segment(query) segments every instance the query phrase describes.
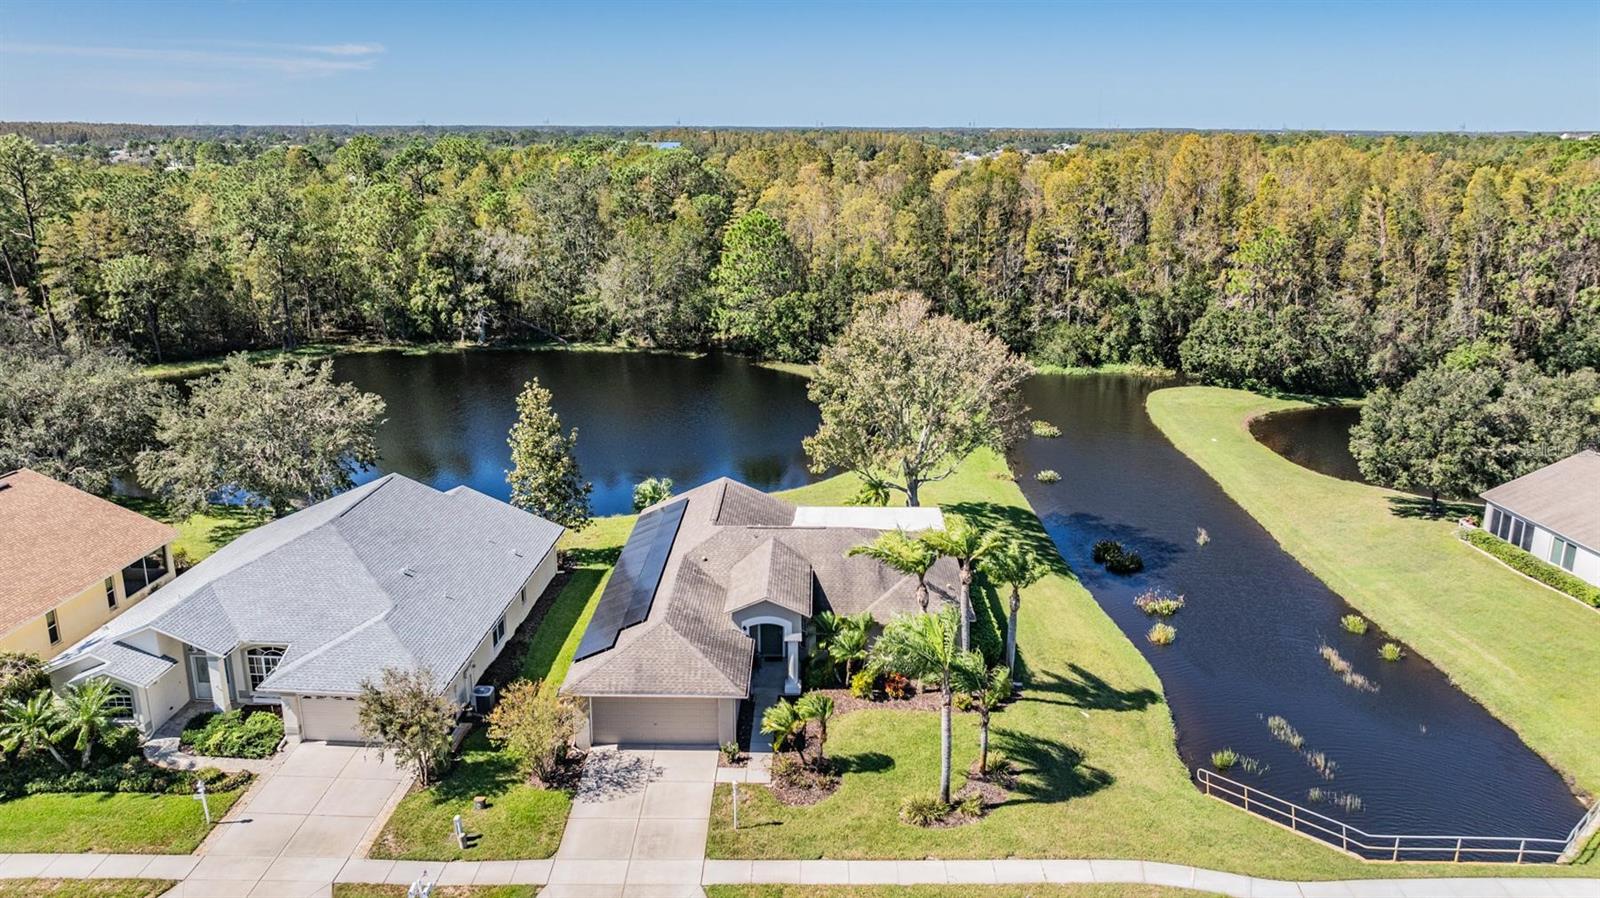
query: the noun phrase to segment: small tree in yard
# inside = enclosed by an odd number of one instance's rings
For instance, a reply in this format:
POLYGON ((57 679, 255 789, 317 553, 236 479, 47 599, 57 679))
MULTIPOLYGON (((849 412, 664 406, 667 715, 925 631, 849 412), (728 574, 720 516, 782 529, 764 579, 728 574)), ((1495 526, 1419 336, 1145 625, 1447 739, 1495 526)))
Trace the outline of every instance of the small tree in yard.
POLYGON ((816 721, 818 725, 818 740, 816 761, 819 765, 826 761, 825 748, 828 724, 834 712, 834 703, 832 698, 820 693, 812 692, 803 696, 796 702, 795 709, 802 722, 816 721))
POLYGON ((541 682, 518 680, 505 689, 498 704, 488 718, 488 736, 517 759, 524 774, 542 783, 550 783, 559 771, 579 724, 579 712, 576 702, 553 689, 544 690, 541 682))
POLYGON ((49 675, 44 671, 41 661, 36 655, 0 651, 0 703, 9 700, 24 700, 50 687, 49 675))
POLYGON ((953 671, 960 653, 956 646, 957 630, 955 608, 948 608, 937 614, 924 613, 897 617, 886 626, 874 647, 882 666, 907 676, 938 683, 941 694, 940 721, 940 746, 941 762, 938 800, 945 808, 950 805, 952 756, 951 751, 953 692, 953 671))
POLYGON ((56 735, 58 739, 73 737, 75 747, 80 753, 79 765, 86 768, 90 760, 93 747, 114 725, 109 703, 113 688, 111 681, 103 677, 96 677, 81 685, 73 687, 62 697, 60 709, 61 724, 56 735))
POLYGON ((818 431, 804 441, 814 472, 837 468, 857 473, 867 484, 866 494, 881 496, 890 490, 904 493, 910 506, 919 506, 921 486, 947 478, 970 453, 982 447, 1001 449, 1023 433, 1023 407, 1017 391, 1032 367, 979 327, 944 315, 931 315, 928 301, 919 294, 893 291, 868 298, 856 318, 822 355, 808 393, 820 409, 822 421, 818 431))
POLYGON ((916 597, 920 608, 925 611, 929 604, 929 593, 926 581, 926 575, 938 558, 938 552, 924 541, 910 537, 902 530, 884 532, 871 543, 855 546, 847 551, 847 557, 862 555, 872 558, 900 573, 917 576, 916 597))
POLYGON ((1014 672, 1016 667, 1017 624, 1021 601, 1021 590, 1039 581, 1048 571, 1043 561, 1018 539, 1011 539, 984 559, 983 567, 986 574, 993 582, 1010 587, 1009 612, 1006 645, 1006 666, 1014 672))
POLYGON ((47 690, 42 690, 25 701, 14 699, 6 701, 0 717, 0 746, 6 751, 26 755, 42 749, 64 768, 70 767, 54 744, 61 719, 52 694, 47 690))
POLYGON ((431 672, 424 670, 408 671, 388 667, 382 672, 379 683, 363 682, 358 702, 359 723, 363 735, 384 749, 393 751, 399 763, 412 771, 423 785, 430 785, 448 754, 458 706, 439 692, 431 672))
POLYGON ((575 453, 578 430, 563 433, 561 423, 551 404, 551 395, 536 379, 527 383, 516 401, 518 417, 510 431, 508 440, 513 467, 507 473, 513 505, 574 530, 581 529, 590 522, 589 498, 593 484, 582 479, 575 453))
POLYGON ((921 535, 922 541, 938 553, 954 558, 959 564, 961 589, 960 602, 960 645, 963 650, 970 649, 971 587, 975 565, 997 548, 1000 543, 999 535, 992 532, 986 533, 963 517, 953 514, 946 516, 945 530, 930 530, 921 535))
POLYGON ((670 498, 673 494, 674 481, 670 478, 662 477, 650 477, 637 484, 633 490, 632 501, 633 508, 637 512, 670 498))
POLYGON ((805 727, 805 719, 800 716, 794 704, 781 699, 763 712, 759 731, 772 737, 774 748, 781 752, 793 746, 798 756, 800 751, 798 737, 805 727))
POLYGON ((956 688, 971 697, 973 710, 978 714, 980 746, 979 776, 987 776, 989 768, 990 723, 992 712, 1012 694, 1011 670, 1004 666, 989 667, 979 652, 963 652, 953 670, 956 688))

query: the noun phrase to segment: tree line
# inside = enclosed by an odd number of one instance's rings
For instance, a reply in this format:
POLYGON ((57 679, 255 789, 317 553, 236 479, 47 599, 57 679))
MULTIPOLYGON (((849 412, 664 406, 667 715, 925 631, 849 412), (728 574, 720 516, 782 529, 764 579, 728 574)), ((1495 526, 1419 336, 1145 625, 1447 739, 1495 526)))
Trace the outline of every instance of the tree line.
POLYGON ((11 296, 8 327, 52 344, 112 345, 150 361, 313 341, 600 341, 652 347, 724 347, 766 358, 811 362, 851 318, 859 298, 884 290, 918 290, 938 311, 981 326, 1035 362, 1065 365, 1135 363, 1171 367, 1208 382, 1316 393, 1355 393, 1398 384, 1460 352, 1562 372, 1600 365, 1600 142, 1537 137, 1391 137, 1170 133, 1101 134, 1077 144, 973 153, 950 150, 939 133, 684 131, 675 147, 600 133, 511 145, 470 133, 421 138, 325 135, 304 146, 179 139, 158 145, 145 164, 113 164, 40 146, 20 135, 0 136, 0 253, 11 296))

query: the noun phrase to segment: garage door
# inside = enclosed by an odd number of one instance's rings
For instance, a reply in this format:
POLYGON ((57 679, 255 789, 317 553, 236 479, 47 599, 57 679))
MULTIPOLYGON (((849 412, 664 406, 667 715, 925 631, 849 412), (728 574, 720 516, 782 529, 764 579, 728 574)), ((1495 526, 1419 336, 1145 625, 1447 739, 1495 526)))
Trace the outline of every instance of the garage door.
POLYGON ((366 742, 359 729, 357 703, 355 699, 318 696, 301 696, 299 701, 301 733, 301 739, 336 742, 366 742))
POLYGON ((718 733, 718 701, 714 699, 638 699, 596 698, 592 700, 593 744, 716 745, 718 733))

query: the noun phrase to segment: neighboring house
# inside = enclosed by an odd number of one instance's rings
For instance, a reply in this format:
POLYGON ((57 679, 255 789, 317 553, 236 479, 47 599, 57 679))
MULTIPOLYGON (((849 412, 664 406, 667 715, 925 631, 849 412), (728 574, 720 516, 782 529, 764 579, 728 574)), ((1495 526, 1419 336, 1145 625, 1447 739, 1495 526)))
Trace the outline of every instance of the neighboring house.
POLYGON ((251 531, 196 565, 153 598, 93 634, 48 664, 57 687, 105 676, 131 692, 133 723, 147 735, 193 700, 222 710, 244 704, 281 703, 287 735, 304 739, 361 742, 355 700, 364 681, 376 681, 386 667, 430 670, 441 689, 462 704, 554 576, 560 526, 461 486, 444 493, 398 475, 389 475, 251 531))
MULTIPOLYGON (((634 527, 579 645, 562 690, 587 702, 588 726, 578 741, 587 745, 629 743, 712 745, 734 741, 740 702, 750 696, 754 664, 780 665, 786 694, 799 693, 806 622, 825 608, 843 616, 868 611, 881 624, 898 614, 918 611, 915 577, 900 574, 867 557, 847 557, 848 550, 895 528, 911 531, 944 528, 938 508, 798 507, 723 477, 645 510, 634 527)), ((928 574, 932 608, 956 601, 960 575, 954 560, 942 557, 928 574)))
POLYGON ((1585 450, 1481 494, 1486 503, 1484 529, 1592 584, 1600 585, 1600 452, 1585 450))
POLYGON ((173 565, 170 547, 177 534, 173 528, 33 471, 24 469, 0 474, 0 651, 30 653, 47 660, 140 601, 171 579, 173 565))

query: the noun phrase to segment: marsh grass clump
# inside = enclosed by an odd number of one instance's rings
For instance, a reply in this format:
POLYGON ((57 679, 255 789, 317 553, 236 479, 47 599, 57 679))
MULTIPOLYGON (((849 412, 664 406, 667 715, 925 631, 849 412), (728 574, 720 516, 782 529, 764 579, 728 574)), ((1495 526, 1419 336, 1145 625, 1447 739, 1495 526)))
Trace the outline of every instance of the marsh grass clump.
POLYGON ((1197 527, 1196 532, 1195 541, 1197 545, 1202 547, 1206 545, 1210 542, 1210 537, 1208 531, 1203 527, 1197 527))
POLYGON ((1047 421, 1035 419, 1030 423, 1031 431, 1033 436, 1043 438, 1055 438, 1061 436, 1062 431, 1055 425, 1047 421))
POLYGON ((1169 617, 1175 614, 1185 606, 1184 596, 1157 589, 1151 589, 1140 594, 1133 600, 1136 607, 1147 615, 1161 617, 1169 617))
POLYGON ((1111 558, 1124 553, 1124 548, 1121 543, 1114 540, 1099 540, 1093 544, 1091 553, 1094 563, 1104 564, 1111 558))
POLYGON ((1212 766, 1219 771, 1225 771, 1235 766, 1239 761, 1239 755, 1230 747, 1211 752, 1210 758, 1212 766))
POLYGON ((1169 645, 1175 641, 1177 632, 1175 628, 1163 622, 1157 622, 1147 632, 1146 636, 1148 641, 1153 644, 1162 646, 1169 645))
POLYGON ((1108 560, 1105 565, 1107 571, 1115 574, 1124 575, 1136 573, 1144 569, 1144 564, 1141 555, 1135 551, 1127 551, 1108 560))
POLYGON ((1270 765, 1264 763, 1252 757, 1245 756, 1241 756, 1239 760, 1239 765, 1240 769, 1247 773, 1254 775, 1259 775, 1263 774, 1270 769, 1270 765))
POLYGON ((1356 614, 1351 614, 1341 617, 1340 622, 1341 628, 1350 633, 1357 635, 1363 635, 1367 632, 1369 624, 1365 618, 1356 614))
POLYGON ((1404 655, 1403 649, 1396 643, 1392 642, 1386 642, 1379 648, 1379 655, 1384 661, 1391 662, 1398 662, 1404 655))
POLYGON ((1045 469, 1035 473, 1035 478, 1038 482, 1048 484, 1053 484, 1061 481, 1061 475, 1056 471, 1052 469, 1045 469))
POLYGON ((1362 799, 1357 794, 1330 790, 1326 790, 1320 787, 1313 787, 1307 791, 1308 802, 1315 804, 1327 802, 1350 813, 1359 812, 1363 807, 1362 799))
POLYGON ((1340 655, 1336 649, 1326 644, 1322 644, 1319 648, 1319 653, 1332 671, 1339 675, 1345 684, 1362 691, 1369 692, 1376 692, 1379 688, 1370 679, 1355 671, 1350 663, 1340 655))
POLYGON ((1297 750, 1302 748, 1305 741, 1303 736, 1283 717, 1275 715, 1267 718, 1266 723, 1270 733, 1273 737, 1297 750))
POLYGON ((1325 780, 1331 780, 1336 776, 1334 772, 1338 765, 1322 751, 1318 750, 1304 751, 1303 756, 1310 767, 1325 780))

